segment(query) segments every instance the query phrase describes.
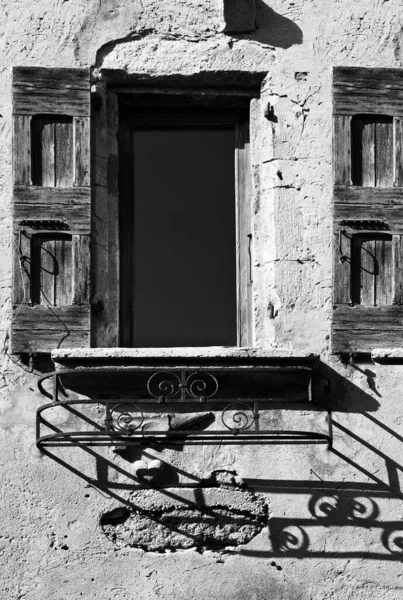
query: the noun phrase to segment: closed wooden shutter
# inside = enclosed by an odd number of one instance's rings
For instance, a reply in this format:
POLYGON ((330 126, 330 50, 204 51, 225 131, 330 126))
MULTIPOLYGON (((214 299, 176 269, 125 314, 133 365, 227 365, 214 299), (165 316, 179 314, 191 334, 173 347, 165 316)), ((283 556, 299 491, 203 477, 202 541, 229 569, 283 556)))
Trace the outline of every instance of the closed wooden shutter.
POLYGON ((16 67, 13 71, 13 114, 14 126, 13 149, 14 179, 14 272, 13 297, 12 351, 34 353, 48 352, 57 347, 84 347, 90 344, 90 321, 89 286, 91 209, 90 168, 90 82, 88 69, 53 69, 16 67))
POLYGON ((403 129, 403 70, 397 69, 343 68, 334 68, 333 105, 334 135, 333 140, 334 178, 334 298, 332 352, 367 352, 376 347, 403 346, 403 340, 403 129))

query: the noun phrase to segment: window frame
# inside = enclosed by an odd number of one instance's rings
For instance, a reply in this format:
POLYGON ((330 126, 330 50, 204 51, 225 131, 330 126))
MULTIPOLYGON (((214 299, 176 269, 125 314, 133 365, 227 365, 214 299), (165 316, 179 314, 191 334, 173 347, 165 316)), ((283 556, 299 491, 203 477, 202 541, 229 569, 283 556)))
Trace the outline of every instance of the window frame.
POLYGON ((252 301, 252 180, 250 146, 250 117, 249 98, 246 107, 225 107, 222 96, 218 108, 194 104, 190 108, 184 96, 174 99, 170 98, 169 106, 164 106, 163 100, 158 107, 148 106, 136 107, 129 105, 126 94, 119 104, 118 152, 119 160, 119 246, 120 250, 119 269, 119 347, 136 347, 135 338, 135 323, 133 290, 134 264, 133 256, 134 242, 131 225, 133 218, 133 178, 133 167, 124 162, 124 158, 132 155, 132 136, 133 126, 137 129, 150 129, 159 125, 165 128, 170 126, 183 128, 200 127, 235 127, 235 200, 236 222, 236 265, 237 347, 253 346, 252 301))

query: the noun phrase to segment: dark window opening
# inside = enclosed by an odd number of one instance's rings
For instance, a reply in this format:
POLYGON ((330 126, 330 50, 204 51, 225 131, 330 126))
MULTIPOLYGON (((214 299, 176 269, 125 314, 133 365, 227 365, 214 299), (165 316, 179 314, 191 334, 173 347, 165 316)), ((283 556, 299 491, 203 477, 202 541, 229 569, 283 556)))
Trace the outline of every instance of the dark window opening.
POLYGON ((135 339, 138 346, 187 346, 236 345, 235 197, 234 188, 234 146, 235 136, 233 130, 152 130, 134 132, 134 298, 135 339))
POLYGON ((236 125, 238 116, 205 112, 194 114, 165 111, 139 118, 138 113, 124 119, 120 127, 120 193, 121 317, 120 321, 121 345, 138 347, 237 346, 239 336, 237 264, 237 218, 235 157, 236 153, 236 125))

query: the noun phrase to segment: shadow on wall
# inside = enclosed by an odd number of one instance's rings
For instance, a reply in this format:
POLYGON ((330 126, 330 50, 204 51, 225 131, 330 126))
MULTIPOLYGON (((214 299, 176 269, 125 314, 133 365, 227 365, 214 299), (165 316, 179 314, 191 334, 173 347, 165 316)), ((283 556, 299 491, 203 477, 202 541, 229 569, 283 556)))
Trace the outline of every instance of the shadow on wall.
MULTIPOLYGON (((325 363, 321 363, 319 370, 320 377, 317 378, 317 382, 314 391, 314 397, 318 399, 319 403, 334 412, 349 413, 376 412, 379 408, 380 404, 378 400, 366 392, 347 377, 342 375, 325 363)), ((376 387, 375 373, 368 369, 362 370, 358 365, 349 365, 366 376, 368 386, 379 399, 380 395, 376 387)))
MULTIPOLYGON (((374 416, 380 402, 326 365, 321 365, 322 383, 318 383, 316 392, 333 412, 334 446, 328 452, 336 473, 343 467, 344 478, 319 476, 312 466, 309 480, 285 479, 244 479, 241 487, 231 486, 232 496, 254 494, 259 502, 264 501, 263 494, 288 498, 286 516, 272 512, 266 520, 264 513, 246 515, 246 522, 240 520, 238 509, 224 506, 218 511, 205 505, 204 498, 213 487, 220 493, 229 493, 228 484, 222 489, 216 481, 205 480, 165 462, 160 475, 152 482, 151 473, 134 472, 133 463, 141 460, 146 467, 155 458, 152 443, 144 441, 144 446, 120 451, 118 462, 101 451, 89 447, 84 443, 72 441, 74 450, 44 448, 44 454, 78 476, 93 488, 115 500, 117 504, 113 512, 103 517, 104 531, 111 540, 121 537, 123 542, 138 548, 138 538, 125 542, 126 531, 133 530, 132 524, 138 522, 151 523, 165 531, 163 539, 171 540, 173 533, 178 534, 181 541, 177 550, 189 547, 218 547, 222 552, 269 559, 290 557, 303 558, 308 557, 340 559, 359 558, 401 562, 403 558, 403 526, 401 520, 391 518, 390 514, 399 514, 398 508, 403 500, 402 480, 403 465, 387 453, 389 448, 380 442, 386 435, 393 439, 394 454, 403 438, 374 416), (224 523, 230 531, 244 525, 249 532, 246 539, 235 544, 225 537, 219 542, 212 533, 214 524, 224 523), (94 473, 91 463, 96 467, 95 475, 84 474, 73 462, 76 451, 86 453, 91 460, 88 464, 89 472, 94 473), (149 496, 156 493, 167 501, 161 503, 162 508, 151 512, 143 506, 149 496), (351 429, 344 413, 357 413, 364 422, 358 432, 351 429), (192 533, 196 524, 206 522, 206 530, 200 538, 192 533), (261 532, 259 547, 248 548, 247 541, 261 532), (168 503, 180 502, 183 507, 167 510, 162 507, 168 503), (365 439, 366 420, 371 427, 371 443, 365 439), (241 545, 235 551, 226 546, 241 545), (349 480, 344 479, 346 471, 350 473, 349 480)), ((367 376, 370 388, 381 398, 376 388, 375 374, 370 370, 357 369, 367 376)))
POLYGON ((250 550, 244 547, 238 552, 244 556, 266 558, 283 557, 349 559, 357 558, 401 562, 403 558, 403 527, 400 520, 381 519, 381 508, 378 499, 387 498, 397 498, 402 502, 402 493, 394 494, 381 486, 360 484, 347 484, 318 482, 318 490, 314 490, 315 485, 312 481, 298 482, 298 488, 293 481, 246 480, 247 485, 258 491, 268 493, 311 495, 307 504, 309 515, 305 518, 297 518, 293 516, 281 517, 274 516, 268 520, 268 534, 270 550, 250 550), (328 539, 327 550, 323 550, 324 535, 328 539))
POLYGON ((277 13, 267 5, 264 0, 256 0, 256 29, 253 33, 246 35, 240 35, 232 34, 233 37, 247 39, 272 46, 278 48, 288 49, 294 45, 302 44, 303 40, 303 33, 299 26, 289 19, 277 13))

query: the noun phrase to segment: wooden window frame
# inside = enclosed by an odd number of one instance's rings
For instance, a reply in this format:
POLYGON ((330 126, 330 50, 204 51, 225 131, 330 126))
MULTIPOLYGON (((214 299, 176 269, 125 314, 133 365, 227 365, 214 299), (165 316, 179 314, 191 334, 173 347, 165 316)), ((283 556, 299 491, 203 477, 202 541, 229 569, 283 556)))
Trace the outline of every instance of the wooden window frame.
POLYGON ((126 105, 119 105, 119 131, 118 135, 119 157, 119 208, 120 286, 119 343, 120 347, 135 347, 135 323, 133 290, 134 264, 134 238, 131 224, 133 220, 133 196, 131 192, 133 188, 133 170, 131 165, 125 163, 124 157, 130 157, 132 153, 132 135, 133 125, 138 129, 149 129, 155 126, 189 128, 193 126, 204 127, 235 127, 235 200, 236 222, 237 302, 237 347, 248 347, 253 345, 252 303, 252 209, 251 205, 252 185, 250 146, 250 118, 249 109, 230 108, 226 110, 211 108, 207 110, 200 107, 187 108, 179 105, 183 102, 183 96, 172 109, 172 97, 169 107, 149 108, 138 110, 126 105))

